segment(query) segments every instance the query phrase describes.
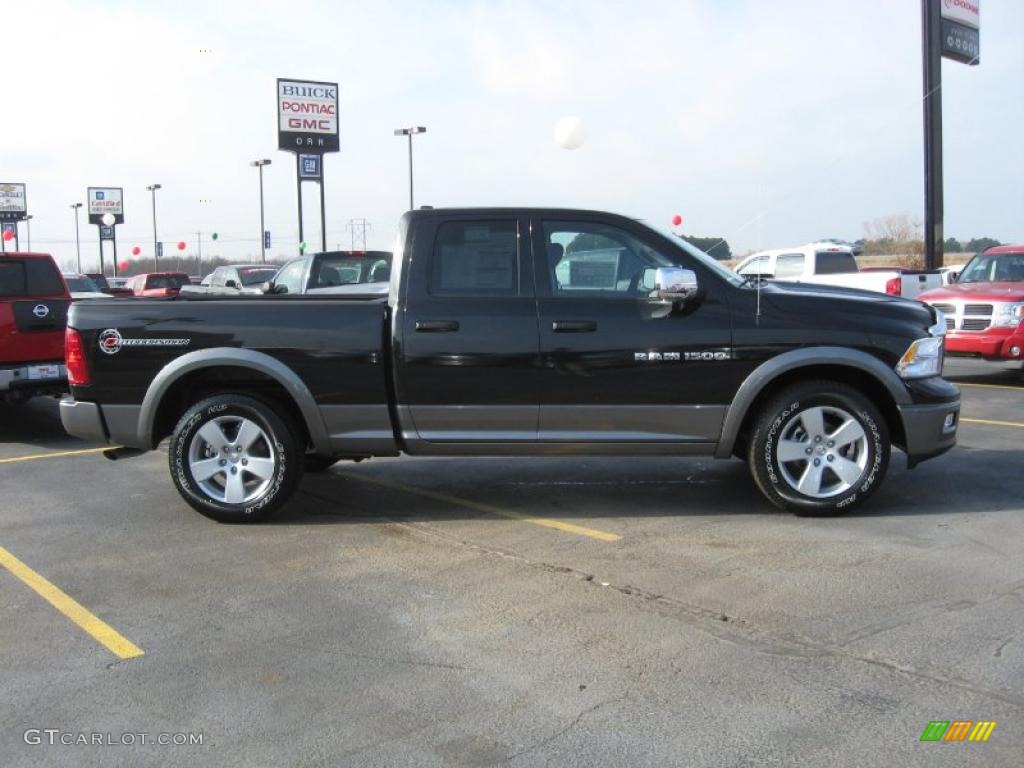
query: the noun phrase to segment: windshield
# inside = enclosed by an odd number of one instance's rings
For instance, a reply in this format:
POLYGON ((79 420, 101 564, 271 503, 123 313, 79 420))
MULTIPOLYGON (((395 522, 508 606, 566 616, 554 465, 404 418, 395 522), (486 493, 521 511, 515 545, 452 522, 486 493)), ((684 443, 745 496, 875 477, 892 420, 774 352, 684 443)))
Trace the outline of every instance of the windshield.
POLYGON ((257 285, 272 279, 277 272, 277 268, 271 267, 254 267, 250 268, 241 268, 237 270, 240 279, 243 286, 257 285))
POLYGON ((74 292, 98 292, 99 288, 90 278, 84 277, 64 277, 69 291, 74 292))
POLYGON ((717 260, 677 235, 661 227, 652 225, 648 221, 637 220, 642 225, 656 232, 722 278, 731 284, 738 287, 745 284, 744 279, 717 260))
POLYGON ((985 282, 1017 282, 1024 281, 1024 252, 1005 254, 977 254, 963 270, 957 280, 957 284, 985 282))

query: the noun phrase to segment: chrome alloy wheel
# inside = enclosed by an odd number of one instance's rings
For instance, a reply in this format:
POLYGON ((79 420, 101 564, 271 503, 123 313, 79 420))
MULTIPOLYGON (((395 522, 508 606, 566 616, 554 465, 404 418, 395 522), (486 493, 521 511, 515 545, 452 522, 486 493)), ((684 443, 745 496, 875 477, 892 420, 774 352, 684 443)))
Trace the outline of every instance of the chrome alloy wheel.
POLYGON ((225 415, 207 421, 194 435, 189 446, 188 461, 190 474, 202 492, 214 500, 230 504, 246 504, 259 498, 267 489, 274 477, 278 461, 276 450, 268 435, 257 423, 244 417, 225 415))
POLYGON ((782 476, 791 488, 806 496, 817 499, 829 498, 844 493, 859 483, 865 474, 868 461, 868 437, 861 423, 845 410, 831 406, 813 406, 799 412, 790 419, 781 430, 775 454, 782 476))

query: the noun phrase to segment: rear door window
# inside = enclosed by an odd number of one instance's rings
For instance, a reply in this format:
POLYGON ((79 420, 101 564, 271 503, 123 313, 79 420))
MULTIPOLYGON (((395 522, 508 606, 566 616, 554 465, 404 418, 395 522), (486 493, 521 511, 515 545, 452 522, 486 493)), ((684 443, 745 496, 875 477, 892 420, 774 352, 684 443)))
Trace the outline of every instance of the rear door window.
POLYGON ((47 260, 39 259, 13 260, 5 259, 0 262, 0 297, 45 296, 62 295, 65 291, 64 284, 54 265, 47 260))
POLYGON ((790 254, 782 254, 778 256, 776 264, 775 277, 781 279, 801 276, 803 274, 805 258, 803 254, 799 253, 792 253, 790 254))
POLYGON ((515 220, 444 221, 438 228, 431 267, 430 293, 436 295, 461 296, 513 296, 518 294, 519 259, 518 246, 518 226, 515 220))

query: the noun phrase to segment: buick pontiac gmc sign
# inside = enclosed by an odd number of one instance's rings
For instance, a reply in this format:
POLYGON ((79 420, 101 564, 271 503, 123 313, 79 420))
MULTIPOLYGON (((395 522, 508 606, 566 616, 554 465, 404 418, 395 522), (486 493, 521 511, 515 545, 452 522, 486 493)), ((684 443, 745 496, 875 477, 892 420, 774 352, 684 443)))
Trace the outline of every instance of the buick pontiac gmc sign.
POLYGON ((282 79, 277 79, 277 100, 279 149, 288 151, 320 154, 339 151, 338 120, 338 83, 282 79))

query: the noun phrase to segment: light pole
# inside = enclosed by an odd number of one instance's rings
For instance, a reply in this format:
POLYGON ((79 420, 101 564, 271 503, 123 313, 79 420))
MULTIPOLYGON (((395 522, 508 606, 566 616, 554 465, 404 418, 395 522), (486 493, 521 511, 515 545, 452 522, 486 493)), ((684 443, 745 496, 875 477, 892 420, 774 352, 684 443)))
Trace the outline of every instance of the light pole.
POLYGON ((26 215, 27 241, 27 251, 31 252, 31 220, 33 219, 33 215, 26 215))
POLYGON ((412 141, 413 135, 426 132, 426 127, 420 126, 414 126, 416 127, 400 128, 394 130, 394 135, 399 136, 408 136, 409 180, 409 207, 411 211, 414 208, 413 195, 413 146, 412 141))
POLYGON ((146 190, 151 192, 152 196, 152 212, 153 228, 154 250, 154 269, 156 269, 158 258, 158 244, 157 231, 156 208, 156 200, 155 195, 156 191, 162 188, 160 184, 151 184, 146 187, 146 190))
POLYGON ((262 262, 266 264, 266 243, 264 209, 263 170, 264 166, 271 164, 271 159, 258 159, 250 162, 250 166, 258 168, 259 172, 260 220, 260 238, 262 262))
POLYGON ((81 259, 79 229, 79 209, 84 205, 81 203, 74 203, 69 206, 74 210, 75 220, 76 242, 76 252, 77 256, 78 274, 82 273, 81 259))

